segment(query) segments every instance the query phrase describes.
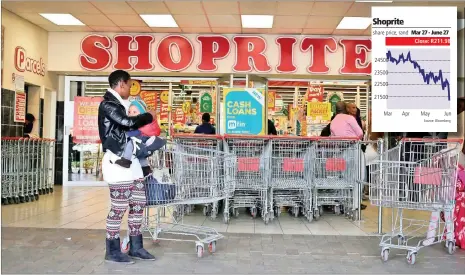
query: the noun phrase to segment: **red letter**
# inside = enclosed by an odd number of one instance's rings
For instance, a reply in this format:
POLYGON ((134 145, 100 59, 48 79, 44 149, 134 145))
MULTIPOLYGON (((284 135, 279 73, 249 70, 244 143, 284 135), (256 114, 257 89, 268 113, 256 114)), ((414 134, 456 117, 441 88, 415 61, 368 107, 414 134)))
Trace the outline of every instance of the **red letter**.
POLYGON ((217 71, 217 66, 215 62, 218 59, 222 59, 228 56, 230 52, 230 42, 226 37, 222 36, 198 36, 197 39, 201 45, 201 49, 200 62, 197 67, 199 71, 217 71))
POLYGON ((116 42, 117 46, 116 54, 117 58, 117 62, 114 66, 115 69, 128 70, 152 70, 154 66, 151 61, 151 57, 150 53, 151 45, 154 40, 153 36, 147 35, 139 35, 134 37, 130 35, 118 35, 113 38, 116 42), (136 58, 136 62, 135 67, 130 61, 132 56, 136 58), (135 49, 132 49, 131 45, 134 40, 135 44, 135 49))
POLYGON ((82 40, 81 45, 80 66, 84 69, 92 71, 98 71, 106 69, 110 64, 112 60, 111 52, 109 50, 111 47, 111 40, 106 36, 92 34, 87 36, 82 40))
POLYGON ((341 74, 360 74, 367 75, 371 73, 371 63, 368 59, 368 54, 371 50, 372 45, 371 40, 342 39, 339 42, 343 48, 344 56, 344 63, 340 71, 341 74))
POLYGON ((233 39, 236 45, 236 61, 233 70, 239 72, 250 72, 253 68, 258 72, 269 72, 271 68, 266 57, 264 53, 266 49, 266 41, 262 37, 256 36, 242 36, 238 37, 234 37, 233 39), (251 67, 251 65, 249 61, 253 62, 251 67))
POLYGON ((292 37, 280 37, 276 39, 276 43, 279 45, 280 49, 280 54, 279 63, 277 67, 276 68, 277 71, 281 73, 289 73, 294 72, 296 71, 296 67, 293 62, 293 48, 297 40, 296 38, 292 37))
POLYGON ((301 45, 301 50, 304 52, 312 50, 311 56, 311 60, 310 65, 306 70, 311 73, 316 73, 323 74, 328 72, 329 68, 326 64, 326 50, 332 53, 336 52, 337 48, 337 44, 334 38, 311 38, 307 37, 302 40, 301 45))
POLYGON ((170 35, 163 38, 160 42, 158 46, 157 55, 158 60, 161 66, 165 69, 169 71, 182 71, 188 68, 191 64, 193 60, 194 56, 194 51, 193 46, 189 40, 183 36, 177 35, 170 35), (175 46, 178 50, 176 55, 173 57, 172 50, 172 46, 175 46))

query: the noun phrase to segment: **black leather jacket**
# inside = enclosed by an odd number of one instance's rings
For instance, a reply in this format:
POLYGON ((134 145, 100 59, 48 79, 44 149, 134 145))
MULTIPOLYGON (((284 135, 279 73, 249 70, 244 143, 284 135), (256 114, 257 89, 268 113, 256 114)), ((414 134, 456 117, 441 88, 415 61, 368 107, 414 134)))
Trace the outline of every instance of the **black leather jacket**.
POLYGON ((127 140, 126 131, 135 130, 143 126, 152 122, 153 118, 151 114, 146 113, 133 117, 129 117, 126 112, 125 108, 113 94, 107 91, 104 96, 104 100, 100 103, 98 113, 98 122, 99 134, 104 153, 108 150, 117 155, 121 156, 124 150, 127 140))

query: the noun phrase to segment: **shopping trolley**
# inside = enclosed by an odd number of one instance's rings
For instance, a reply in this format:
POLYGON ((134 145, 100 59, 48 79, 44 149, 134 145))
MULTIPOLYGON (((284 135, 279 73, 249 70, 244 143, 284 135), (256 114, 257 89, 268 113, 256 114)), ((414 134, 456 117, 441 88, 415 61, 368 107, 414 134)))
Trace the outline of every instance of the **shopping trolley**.
POLYGON ((452 218, 455 201, 455 186, 457 174, 459 153, 462 140, 409 139, 402 139, 398 146, 387 151, 370 164, 370 193, 369 198, 372 204, 378 206, 392 208, 393 219, 391 232, 383 235, 380 243, 382 260, 387 262, 391 248, 407 250, 407 261, 410 265, 415 263, 417 254, 421 248, 445 241, 449 254, 455 253, 454 226, 452 218), (444 211, 445 221, 435 220, 425 221, 404 217, 404 209, 430 211, 439 218, 439 211, 444 211), (426 228, 427 236, 419 241, 415 239, 426 228))
POLYGON ((292 214, 298 217, 301 212, 306 216, 309 221, 313 221, 312 196, 310 170, 311 161, 310 157, 311 139, 303 137, 273 137, 271 140, 271 167, 269 175, 270 189, 270 204, 275 215, 280 215, 282 207, 289 207, 292 214))
MULTIPOLYGON (((234 155, 215 150, 178 145, 168 144, 165 148, 157 152, 152 156, 153 174, 145 179, 147 203, 142 230, 149 233, 152 240, 156 242, 162 240, 186 241, 195 242, 198 257, 202 257, 206 243, 210 252, 216 252, 216 241, 224 237, 214 229, 209 227, 188 225, 183 223, 184 211, 180 211, 185 205, 210 204, 227 198, 234 190, 235 183, 233 169, 234 155), (150 210, 155 208, 155 214, 151 215, 150 210)), ((123 242, 122 247, 123 251, 129 246, 127 237, 123 242)))
POLYGON ((53 192, 53 164, 54 166, 53 150, 54 140, 46 139, 10 137, 2 138, 1 150, 2 156, 2 204, 8 204, 21 203, 38 200, 40 194, 53 192))
POLYGON ((269 205, 268 179, 267 175, 269 167, 271 146, 270 137, 264 136, 234 135, 224 135, 224 151, 233 154, 235 157, 234 168, 236 183, 235 193, 230 204, 233 213, 236 218, 239 214, 239 208, 249 208, 251 216, 255 218, 260 210, 263 220, 267 223, 272 219, 272 210, 269 205))
MULTIPOLYGON (((204 151, 202 152, 210 156, 211 152, 222 151, 222 137, 219 135, 190 134, 189 134, 173 134, 173 141, 177 144, 183 145, 187 145, 187 147, 182 147, 188 152, 189 148, 203 148, 208 149, 215 150, 217 151, 204 151)), ((219 205, 220 202, 215 202, 212 204, 207 204, 203 205, 203 213, 205 216, 209 216, 213 219, 215 219, 218 213, 219 205)), ((188 213, 192 211, 194 206, 187 206, 186 209, 188 213)))
POLYGON ((360 200, 358 197, 359 192, 357 191, 359 173, 361 152, 359 144, 359 139, 355 138, 333 137, 319 137, 312 138, 311 155, 311 159, 313 163, 311 171, 312 175, 313 193, 314 216, 316 220, 323 214, 323 206, 333 206, 335 214, 339 215, 343 212, 354 220, 358 220, 358 211, 360 200))

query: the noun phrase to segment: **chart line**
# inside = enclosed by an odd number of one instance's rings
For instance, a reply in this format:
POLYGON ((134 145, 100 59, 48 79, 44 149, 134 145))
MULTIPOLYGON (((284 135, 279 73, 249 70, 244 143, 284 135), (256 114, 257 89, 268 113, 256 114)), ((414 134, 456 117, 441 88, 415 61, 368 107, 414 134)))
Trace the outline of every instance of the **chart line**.
POLYGON ((404 64, 408 62, 413 65, 414 69, 418 69, 418 73, 422 75, 423 80, 426 84, 430 84, 431 80, 436 84, 440 83, 442 90, 447 89, 448 95, 448 99, 450 102, 450 84, 448 79, 444 78, 442 70, 440 70, 436 76, 433 72, 426 73, 425 69, 421 68, 420 64, 416 61, 412 59, 410 50, 405 57, 402 52, 397 58, 393 57, 391 52, 389 49, 386 54, 388 61, 397 65, 402 62, 404 64))

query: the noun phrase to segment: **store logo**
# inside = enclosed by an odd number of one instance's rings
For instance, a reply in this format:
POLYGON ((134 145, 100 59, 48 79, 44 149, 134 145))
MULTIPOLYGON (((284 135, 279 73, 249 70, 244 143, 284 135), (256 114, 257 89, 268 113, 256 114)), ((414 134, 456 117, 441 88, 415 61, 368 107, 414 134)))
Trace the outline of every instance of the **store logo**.
POLYGON ((228 121, 228 128, 231 129, 235 129, 237 128, 236 123, 236 121, 234 120, 230 120, 232 121, 228 121))
POLYGON ((38 75, 45 76, 45 65, 41 57, 39 61, 38 61, 28 57, 25 49, 19 46, 15 48, 15 66, 16 70, 20 72, 24 72, 26 71, 34 73, 38 75))

